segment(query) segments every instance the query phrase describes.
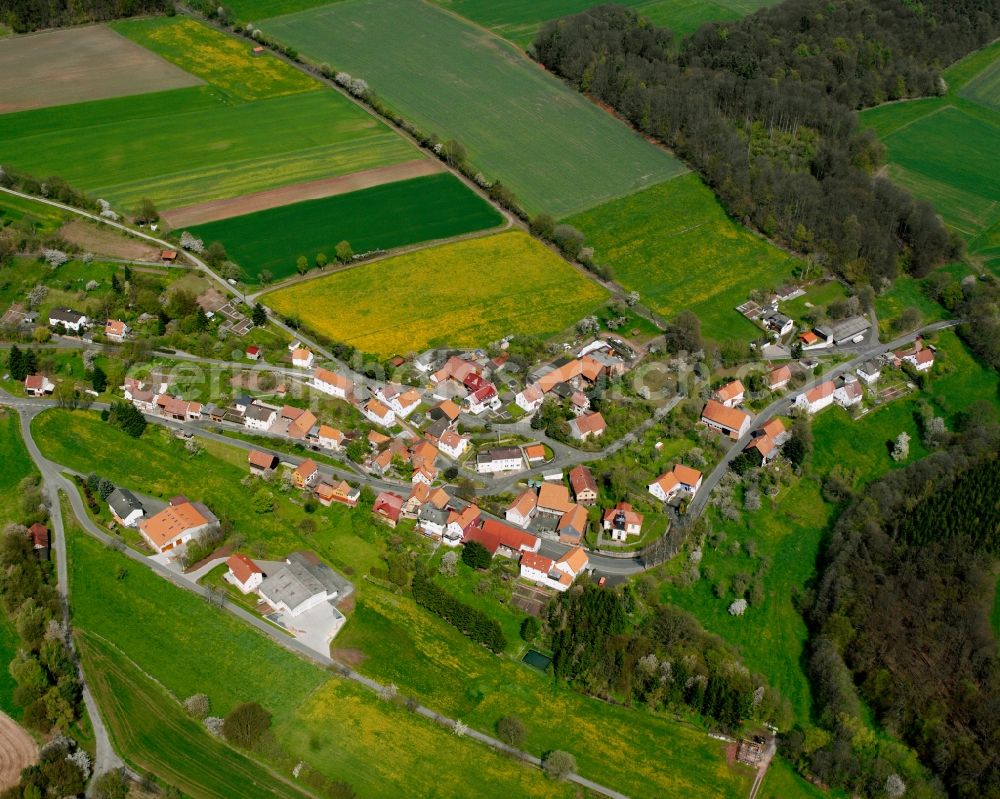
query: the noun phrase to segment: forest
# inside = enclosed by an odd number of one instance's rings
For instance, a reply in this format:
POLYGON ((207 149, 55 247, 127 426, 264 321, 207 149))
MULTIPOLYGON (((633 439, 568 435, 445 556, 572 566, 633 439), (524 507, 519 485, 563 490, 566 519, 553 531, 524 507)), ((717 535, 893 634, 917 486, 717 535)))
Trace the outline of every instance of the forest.
POLYGON ((1000 534, 997 484, 1000 467, 997 458, 1000 434, 996 425, 970 408, 970 419, 948 447, 868 486, 839 519, 822 556, 820 577, 806 615, 811 629, 809 669, 819 720, 831 736, 822 746, 811 746, 797 730, 785 738, 785 752, 805 771, 827 783, 870 795, 880 795, 892 758, 859 733, 866 725, 862 699, 883 728, 912 747, 941 784, 911 782, 907 796, 1000 797, 1000 656, 989 618, 996 578, 995 553, 1000 534))
POLYGON ((602 6, 547 24, 538 34, 531 53, 543 66, 617 111, 640 131, 667 145, 697 170, 735 218, 853 282, 883 286, 902 269, 920 277, 961 249, 930 206, 877 174, 884 152, 874 133, 859 130, 855 110, 885 101, 941 93, 940 68, 995 38, 1000 30, 1000 4, 941 0, 913 3, 902 0, 789 0, 736 22, 705 25, 681 43, 623 6, 602 6))
POLYGON ((173 0, 0 0, 0 22, 12 28, 15 32, 20 33, 46 28, 67 26, 146 14, 162 13, 173 10, 173 0))

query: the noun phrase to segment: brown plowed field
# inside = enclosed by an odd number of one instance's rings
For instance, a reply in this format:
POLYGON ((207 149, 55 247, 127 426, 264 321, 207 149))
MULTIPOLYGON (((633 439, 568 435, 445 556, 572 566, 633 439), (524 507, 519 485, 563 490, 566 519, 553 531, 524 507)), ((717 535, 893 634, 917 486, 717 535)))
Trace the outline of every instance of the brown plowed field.
POLYGON ((100 227, 94 223, 76 219, 64 225, 59 231, 59 235, 83 250, 101 256, 143 261, 158 260, 160 251, 149 243, 136 238, 129 237, 110 228, 100 227))
POLYGON ((29 734, 12 719, 0 711, 0 792, 19 783, 21 770, 35 762, 38 756, 38 750, 34 741, 29 734))
POLYGON ((162 213, 162 219, 174 230, 237 216, 303 201, 328 197, 351 192, 384 184, 438 173, 445 168, 439 162, 429 158, 424 158, 335 177, 299 183, 229 199, 223 199, 170 210, 162 213))
POLYGON ((0 40, 0 113, 4 113, 200 85, 202 81, 148 50, 103 26, 95 26, 50 31, 0 40))

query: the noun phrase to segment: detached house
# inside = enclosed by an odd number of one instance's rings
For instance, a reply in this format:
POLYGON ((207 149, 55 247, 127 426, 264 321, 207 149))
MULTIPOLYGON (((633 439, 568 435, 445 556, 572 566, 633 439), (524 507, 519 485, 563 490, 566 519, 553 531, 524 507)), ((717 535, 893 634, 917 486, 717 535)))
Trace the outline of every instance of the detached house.
POLYGON ((326 449, 335 450, 335 451, 340 449, 345 439, 343 432, 327 425, 320 425, 318 429, 317 440, 318 445, 326 449))
POLYGON ((404 503, 403 497, 391 492, 386 491, 380 493, 376 498, 373 508, 373 514, 392 528, 395 528, 401 517, 402 508, 404 503))
POLYGON ((296 488, 301 489, 307 488, 315 484, 319 478, 319 472, 316 463, 310 459, 306 459, 299 464, 292 473, 293 482, 296 488))
POLYGON ((478 415, 489 410, 499 410, 502 404, 495 385, 491 383, 487 383, 469 394, 465 399, 466 408, 468 412, 474 415, 478 415))
POLYGON ((927 371, 933 367, 934 359, 934 351, 923 346, 923 342, 921 338, 917 338, 912 346, 903 350, 899 350, 894 353, 895 365, 899 366, 903 363, 908 363, 914 367, 919 372, 927 371))
POLYGON ((794 403, 797 408, 803 409, 810 414, 814 414, 824 409, 833 403, 836 386, 832 380, 827 380, 810 390, 801 394, 796 397, 794 403))
POLYGON ((370 398, 362 407, 362 412, 364 416, 374 423, 386 427, 392 427, 396 422, 396 417, 394 411, 390 408, 384 405, 375 398, 370 398))
POLYGON ((544 399, 544 393, 538 384, 531 384, 518 393, 515 398, 515 404, 528 413, 532 413, 540 407, 544 399))
POLYGON ((607 427, 602 415, 598 411, 580 416, 569 421, 570 434, 572 438, 583 441, 592 438, 596 438, 603 435, 607 427))
POLYGON ((313 353, 308 349, 301 347, 292 348, 292 365, 299 368, 309 369, 313 367, 314 359, 313 353))
POLYGON ((257 476, 263 476, 272 472, 277 466, 280 460, 275 455, 256 450, 251 450, 248 454, 248 460, 250 473, 257 476))
POLYGON ((512 524, 522 528, 527 528, 537 511, 537 496, 534 490, 528 489, 521 494, 509 508, 505 512, 505 519, 512 524))
POLYGON ((419 406, 421 399, 421 394, 412 388, 402 393, 396 386, 388 385, 378 390, 375 395, 399 417, 406 418, 419 406))
POLYGON ((245 427, 251 430, 264 431, 268 431, 277 418, 279 409, 269 406, 255 403, 248 406, 244 412, 243 419, 245 427))
POLYGON ((477 454, 477 471, 482 474, 518 470, 523 467, 523 456, 519 447, 506 447, 483 451, 477 454))
POLYGON ((134 528, 145 514, 145 510, 141 502, 128 489, 116 488, 108 497, 108 506, 116 522, 121 525, 128 528, 134 528))
POLYGON ((347 400, 353 391, 353 384, 351 380, 327 369, 318 367, 314 369, 311 383, 312 387, 322 392, 340 399, 347 400))
POLYGON ((851 374, 847 374, 838 378, 836 382, 836 388, 834 392, 834 401, 838 404, 845 408, 851 407, 861 403, 863 396, 863 390, 857 378, 851 374))
POLYGON ((45 376, 40 374, 26 376, 24 383, 24 390, 27 395, 39 397, 51 394, 54 390, 55 384, 45 376))
POLYGON ((873 360, 869 360, 856 369, 856 373, 860 379, 870 386, 874 385, 881 376, 881 368, 878 362, 873 360))
POLYGON ((252 593, 259 588, 265 576, 263 571, 255 562, 245 555, 236 553, 230 556, 226 563, 228 570, 223 576, 225 580, 235 586, 244 595, 252 593))
POLYGON ((68 331, 79 333, 85 330, 88 326, 88 319, 85 314, 66 308, 60 309, 53 309, 49 314, 48 324, 54 327, 60 325, 68 331))
POLYGON ((325 482, 320 483, 314 491, 318 501, 326 507, 329 507, 334 501, 352 508, 356 507, 360 496, 360 490, 351 486, 345 481, 342 481, 335 485, 325 482))
POLYGON ((438 440, 438 447, 442 453, 451 458, 456 459, 460 458, 467 448, 469 443, 469 437, 459 434, 454 431, 449 429, 444 432, 438 440))
POLYGON ((554 561, 546 557, 531 553, 526 553, 521 556, 520 565, 520 576, 524 579, 562 592, 567 590, 572 584, 578 575, 584 571, 589 564, 589 559, 582 547, 576 547, 554 561))
POLYGON ((628 536, 637 536, 641 534, 643 515, 634 511, 629 503, 621 502, 614 508, 608 509, 603 515, 603 530, 610 534, 613 541, 625 541, 628 536))
POLYGON ((744 386, 740 380, 735 380, 721 387, 713 393, 713 398, 728 408, 733 408, 741 404, 744 400, 745 394, 745 390, 744 386))
POLYGON ((573 506, 563 514, 558 523, 557 528, 560 543, 575 545, 579 545, 586 533, 589 521, 588 513, 585 507, 577 504, 573 506))
POLYGON ((768 380, 769 390, 774 391, 787 387, 792 375, 790 366, 786 364, 773 370, 769 373, 768 380))
POLYGON ((569 480, 572 488, 575 501, 579 504, 587 506, 594 504, 596 502, 598 494, 596 481, 589 469, 583 465, 578 465, 571 470, 569 474, 569 480))
POLYGON ((122 321, 109 319, 105 323, 104 334, 108 340, 117 343, 122 343, 131 329, 122 321))
POLYGON ((750 414, 736 408, 730 408, 711 398, 706 404, 702 412, 701 421, 711 428, 719 431, 734 439, 738 439, 747 433, 752 422, 750 414))
POLYGON ((703 478, 702 474, 699 470, 680 464, 676 464, 671 471, 660 476, 648 486, 648 492, 656 498, 664 502, 669 502, 678 492, 684 492, 693 495, 700 489, 703 478))
POLYGON ((219 521, 202 503, 192 503, 182 496, 172 498, 168 507, 151 517, 139 520, 138 528, 144 539, 156 552, 161 554, 181 546, 198 537, 219 521))

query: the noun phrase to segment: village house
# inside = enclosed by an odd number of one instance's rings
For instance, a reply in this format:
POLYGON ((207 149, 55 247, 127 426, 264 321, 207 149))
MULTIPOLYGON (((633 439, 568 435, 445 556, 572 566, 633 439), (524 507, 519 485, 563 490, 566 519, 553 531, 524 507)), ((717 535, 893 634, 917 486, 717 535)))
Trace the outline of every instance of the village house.
POLYGON ((254 361, 258 361, 260 358, 262 353, 260 347, 255 345, 251 345, 246 347, 245 353, 245 357, 249 360, 254 361))
POLYGON ((685 492, 693 496, 701 487, 703 476, 700 471, 682 464, 676 464, 671 471, 660 476, 648 486, 648 492, 656 498, 664 502, 669 502, 678 492, 685 492))
POLYGON ((305 553, 294 553, 286 559, 285 563, 264 579, 258 590, 259 595, 277 611, 295 617, 323 603, 337 598, 340 592, 338 584, 331 569, 305 553))
POLYGON ((449 458, 456 459, 460 458, 467 448, 470 440, 468 436, 461 435, 451 429, 444 431, 438 441, 438 449, 449 458))
POLYGON ((352 393, 354 387, 351 380, 327 369, 316 367, 313 372, 311 386, 317 390, 340 399, 347 400, 352 393))
POLYGON ((867 385, 872 386, 877 382, 881 375, 881 367, 877 361, 873 360, 869 360, 857 368, 856 372, 859 378, 867 385))
POLYGON ((450 510, 447 524, 442 537, 442 543, 451 546, 456 546, 463 541, 465 535, 481 520, 481 509, 476 505, 471 503, 460 511, 450 510))
POLYGON ((393 410, 374 398, 370 398, 362 407, 362 412, 364 416, 374 423, 386 427, 392 427, 396 422, 396 417, 393 410))
POLYGON ((155 409, 155 395, 153 391, 149 389, 141 382, 132 378, 126 378, 124 387, 124 395, 126 400, 130 402, 139 410, 145 413, 152 413, 155 409))
POLYGON ((85 314, 66 308, 57 308, 49 312, 48 323, 50 327, 62 326, 65 330, 77 333, 83 332, 88 326, 88 319, 85 314))
POLYGON ((367 437, 372 452, 378 452, 381 447, 392 440, 390 436, 384 434, 376 430, 370 430, 367 437))
POLYGON ((411 485, 411 490, 402 507, 401 514, 403 518, 416 518, 419 509, 426 504, 430 495, 431 488, 425 484, 421 483, 415 483, 411 485))
POLYGON ((260 586, 265 576, 263 571, 255 562, 245 555, 234 552, 226 562, 227 570, 223 576, 225 580, 233 585, 244 595, 255 592, 260 586))
POLYGON ((589 564, 589 559, 581 546, 570 550, 555 561, 546 557, 529 552, 522 555, 520 561, 520 576, 525 580, 554 589, 561 592, 566 590, 571 586, 578 575, 585 571, 589 564))
POLYGON ((154 403, 161 416, 180 421, 200 420, 202 408, 200 402, 186 401, 179 397, 172 397, 162 393, 154 398, 154 403))
POLYGON ((551 482, 543 482, 539 489, 537 504, 537 512, 554 516, 561 516, 572 508, 574 504, 571 500, 566 486, 561 483, 551 482))
POLYGON ((519 470, 523 467, 524 463, 521 450, 517 447, 506 447, 483 451, 477 454, 476 463, 478 472, 482 474, 519 470))
POLYGON ((264 477, 270 474, 279 464, 278 456, 257 450, 251 450, 248 454, 248 460, 250 472, 252 475, 264 477))
POLYGON ((344 480, 335 485, 324 481, 317 486, 314 492, 317 499, 324 507, 329 507, 334 501, 352 508, 356 507, 360 497, 360 489, 352 487, 344 480))
POLYGON ((312 459, 304 459, 292 472, 293 485, 298 489, 305 489, 314 485, 319 478, 319 473, 317 465, 312 459))
POLYGON ((436 385, 449 380, 453 380, 459 383, 464 383, 467 377, 471 374, 481 374, 482 369, 476 362, 465 359, 459 356, 451 356, 438 371, 431 375, 431 382, 436 385))
POLYGON ((40 374, 26 376, 24 383, 24 390, 27 395, 38 397, 50 394, 54 391, 55 384, 45 376, 40 374))
POLYGON ((317 443, 320 447, 331 450, 338 451, 341 447, 345 439, 343 432, 328 425, 320 425, 318 429, 317 438, 317 443))
POLYGON ((48 528, 44 525, 36 522, 29 527, 27 531, 27 537, 31 543, 32 549, 36 557, 42 560, 49 560, 49 555, 50 537, 48 528))
POLYGON ((129 528, 134 528, 145 514, 144 506, 138 498, 127 489, 117 488, 107 497, 108 506, 116 522, 122 526, 129 528))
POLYGON ((538 384, 531 384, 515 395, 515 404, 527 413, 532 413, 538 409, 542 404, 544 400, 544 393, 538 384))
POLYGON ((107 319, 105 325, 104 334, 109 341, 117 343, 122 343, 131 329, 123 321, 117 320, 107 319))
POLYGON ((199 502, 190 502, 185 496, 178 496, 171 499, 169 505, 157 514, 139 520, 138 528, 144 539, 156 552, 161 554, 179 547, 200 536, 210 528, 218 524, 218 520, 205 505, 199 502))
POLYGON ((785 388, 788 384, 791 378, 792 374, 790 366, 786 364, 771 371, 768 377, 768 384, 770 391, 776 391, 785 388))
POLYGON ((575 504, 562 515, 557 525, 557 531, 560 543, 574 545, 579 545, 586 533, 589 522, 589 518, 586 508, 581 505, 575 504))
POLYGON ((603 435, 607 427, 603 416, 598 412, 594 412, 573 419, 568 422, 571 437, 577 440, 584 441, 590 438, 596 438, 603 435))
POLYGON ((424 535, 437 539, 442 538, 447 527, 451 512, 444 508, 438 508, 430 504, 426 504, 419 508, 417 514, 418 524, 424 535))
POLYGON ((431 486, 438 476, 439 470, 431 464, 425 464, 415 467, 411 475, 411 483, 415 484, 422 483, 431 486))
POLYGON ((314 354, 309 350, 300 346, 291 350, 292 365, 296 367, 306 369, 312 369, 314 361, 314 354))
POLYGON ((447 426, 454 425, 460 414, 460 408, 450 399, 445 399, 431 409, 428 416, 434 421, 446 420, 447 426))
POLYGON ((243 419, 244 425, 247 429, 267 432, 276 420, 278 415, 278 409, 271 406, 257 403, 254 403, 244 408, 243 419))
POLYGON ((579 504, 586 506, 594 505, 598 496, 598 489, 596 481, 589 469, 584 465, 578 465, 569 472, 569 479, 575 501, 579 504))
POLYGON ((465 399, 466 410, 473 415, 478 415, 489 410, 497 411, 503 406, 496 388, 494 384, 487 383, 469 394, 465 399))
POLYGON ((288 436, 295 440, 301 440, 307 438, 317 423, 317 418, 310 410, 304 410, 296 415, 289 423, 286 431, 288 436))
POLYGON ((767 464, 777 456, 780 446, 789 438, 789 434, 780 418, 774 418, 765 423, 760 429, 754 432, 754 436, 745 448, 747 452, 759 456, 761 464, 767 464))
POLYGON ((834 394, 834 401, 838 404, 845 408, 851 407, 861 403, 863 396, 863 389, 857 378, 852 374, 846 374, 837 378, 834 394))
POLYGON ((761 314, 759 321, 766 330, 774 334, 775 340, 781 339, 792 331, 793 327, 793 320, 783 313, 775 309, 768 309, 761 314))
POLYGON ((468 530, 464 536, 463 543, 475 541, 483 545, 494 557, 498 554, 508 557, 512 557, 524 552, 538 552, 541 542, 538 537, 494 519, 485 518, 468 530))
POLYGON ((524 455, 529 464, 546 460, 546 453, 545 446, 539 443, 524 446, 524 455))
POLYGON ((805 411, 810 414, 814 414, 826 408, 834 402, 834 394, 836 390, 836 386, 832 380, 827 380, 812 389, 797 396, 794 401, 794 406, 805 411))
POLYGON ((378 389, 375 396, 392 410, 398 417, 405 418, 412 414, 420 404, 421 394, 413 388, 402 392, 398 386, 388 385, 378 389))
POLYGON ((728 408, 717 400, 709 399, 702 412, 701 419, 707 426, 728 435, 731 439, 739 439, 748 432, 752 420, 750 414, 736 408, 728 408))
POLYGON ((713 398, 728 408, 734 408, 744 402, 745 390, 744 386, 740 380, 734 380, 721 387, 714 392, 712 396, 713 398))
POLYGON ((392 492, 384 491, 377 496, 373 506, 373 514, 392 528, 395 528, 401 517, 402 507, 404 503, 404 498, 392 492))
POLYGON ((579 417, 585 414, 590 408, 590 400, 582 391, 574 391, 569 398, 570 407, 575 416, 579 417))
POLYGON ((894 352, 894 365, 898 368, 901 364, 906 363, 910 364, 919 372, 923 372, 932 368, 934 363, 934 350, 924 347, 922 339, 918 337, 911 346, 894 352))
POLYGON ((610 533, 612 540, 622 542, 626 540, 628 536, 640 536, 643 523, 643 515, 633 510, 631 504, 624 502, 619 502, 615 507, 607 510, 603 516, 603 528, 606 533, 610 533))
POLYGON ((505 520, 521 528, 527 528, 537 511, 537 495, 533 489, 527 489, 519 495, 512 505, 505 510, 505 520))

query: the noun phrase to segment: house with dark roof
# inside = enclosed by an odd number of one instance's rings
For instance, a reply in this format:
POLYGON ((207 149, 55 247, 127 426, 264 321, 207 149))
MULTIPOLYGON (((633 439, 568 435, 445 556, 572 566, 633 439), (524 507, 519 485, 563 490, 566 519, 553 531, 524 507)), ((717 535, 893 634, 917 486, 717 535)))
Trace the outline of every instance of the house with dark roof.
POLYGON ((127 528, 134 528, 145 514, 144 506, 138 498, 127 489, 117 488, 108 496, 108 506, 116 522, 127 528))

